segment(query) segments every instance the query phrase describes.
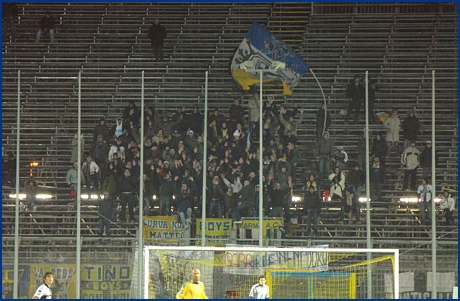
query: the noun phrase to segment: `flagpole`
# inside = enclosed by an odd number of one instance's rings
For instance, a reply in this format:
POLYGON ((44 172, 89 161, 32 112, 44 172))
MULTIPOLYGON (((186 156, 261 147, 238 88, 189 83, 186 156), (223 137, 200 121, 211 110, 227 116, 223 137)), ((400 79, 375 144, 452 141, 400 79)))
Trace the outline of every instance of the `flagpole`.
POLYGON ((323 124, 323 130, 320 137, 323 137, 324 132, 326 131, 327 115, 327 105, 325 95, 321 85, 318 79, 312 69, 310 69, 310 71, 317 82, 318 84, 323 97, 323 102, 325 106, 326 104, 325 115, 325 116, 323 124))

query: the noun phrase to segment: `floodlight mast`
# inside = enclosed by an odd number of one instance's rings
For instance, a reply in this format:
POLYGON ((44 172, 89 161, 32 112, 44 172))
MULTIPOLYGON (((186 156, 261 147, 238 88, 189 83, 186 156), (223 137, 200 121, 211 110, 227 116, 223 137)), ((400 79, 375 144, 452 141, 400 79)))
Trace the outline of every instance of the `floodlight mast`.
POLYGON ((271 72, 275 71, 277 72, 285 69, 287 65, 283 62, 277 61, 273 61, 269 69, 255 69, 253 61, 246 61, 240 64, 240 69, 247 72, 259 73, 259 232, 259 247, 263 247, 263 217, 264 219, 263 210, 263 191, 264 193, 263 184, 263 125, 262 121, 263 115, 263 76, 264 72, 271 72))

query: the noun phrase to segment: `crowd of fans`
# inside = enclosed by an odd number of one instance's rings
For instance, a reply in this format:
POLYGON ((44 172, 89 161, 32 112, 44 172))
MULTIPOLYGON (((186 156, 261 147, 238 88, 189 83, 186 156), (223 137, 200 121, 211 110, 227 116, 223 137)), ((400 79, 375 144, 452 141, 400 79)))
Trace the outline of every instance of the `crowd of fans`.
MULTIPOLYGON (((259 116, 259 94, 255 93, 250 96, 247 107, 240 104, 240 99, 235 99, 227 115, 215 108, 209 115, 207 127, 208 145, 205 171, 203 161, 204 146, 203 133, 204 116, 196 106, 190 109, 180 106, 174 114, 159 116, 147 100, 144 106, 144 140, 140 142, 140 109, 131 101, 112 127, 108 127, 103 116, 94 130, 92 144, 82 166, 82 181, 89 193, 107 192, 120 199, 119 221, 125 221, 127 205, 130 221, 135 221, 135 208, 138 204, 139 186, 143 189, 144 198, 141 203, 147 215, 170 215, 177 212, 184 227, 189 227, 191 216, 201 216, 203 177, 205 172, 207 217, 226 217, 238 220, 242 217, 257 217, 259 213, 259 192, 263 193, 263 216, 279 217, 288 222, 291 216, 292 190, 301 185, 304 195, 301 205, 309 223, 313 223, 313 231, 317 234, 317 216, 321 208, 321 200, 327 197, 342 204, 338 223, 343 223, 346 212, 350 223, 355 212, 355 223, 360 223, 360 207, 359 198, 365 185, 365 135, 358 139, 358 157, 351 160, 342 146, 336 146, 327 131, 333 121, 324 103, 316 113, 316 130, 317 144, 312 154, 300 153, 297 141, 297 130, 304 117, 304 109, 298 109, 296 104, 291 110, 269 98, 263 101, 263 115, 259 116), (258 136, 259 122, 263 122, 263 188, 259 188, 259 160, 258 136), (301 158, 307 158, 308 167, 299 171, 298 166, 301 158), (140 162, 140 147, 144 147, 144 162, 140 162), (144 166, 144 173, 140 184, 140 163, 144 166), (310 195, 312 187, 315 197, 310 195), (245 117, 246 108, 249 114, 245 117)), ((402 189, 416 192, 417 170, 419 166, 423 168, 423 178, 426 183, 431 172, 431 142, 427 140, 425 149, 421 152, 414 146, 420 127, 418 119, 413 111, 409 111, 405 120, 401 122, 397 110, 393 110, 381 127, 386 133, 377 133, 371 144, 370 155, 370 194, 372 199, 382 201, 382 186, 387 174, 386 160, 391 156, 400 157, 404 172, 404 183, 402 189), (403 152, 399 148, 399 131, 404 135, 403 152)), ((74 163, 66 179, 72 190, 75 186, 77 167, 74 163)), ((428 204, 433 200, 426 197, 429 186, 425 186, 417 195, 428 204)), ((358 75, 350 85, 362 85, 358 75)), ((425 211, 421 209, 421 217, 425 222, 425 211)), ((75 154, 78 146, 73 143, 75 154)), ((72 163, 77 157, 72 154, 72 163)), ((420 205, 428 210, 430 206, 420 205)))
MULTIPOLYGON (((315 147, 307 146, 301 152, 298 146, 298 130, 306 112, 295 105, 289 108, 278 103, 271 96, 260 102, 258 93, 252 93, 247 106, 242 104, 239 98, 235 98, 227 113, 216 108, 208 115, 206 170, 203 170, 204 138, 204 117, 197 106, 188 108, 181 106, 172 114, 159 115, 147 100, 144 105, 144 140, 140 141, 140 123, 141 109, 132 101, 125 107, 123 114, 111 123, 102 116, 94 129, 89 149, 83 137, 80 137, 82 167, 78 166, 78 138, 76 134, 72 141, 71 167, 66 176, 71 198, 76 196, 77 172, 81 167, 83 193, 100 195, 108 194, 114 203, 114 208, 121 208, 118 213, 118 220, 136 222, 136 206, 143 206, 145 215, 165 215, 178 214, 180 221, 186 229, 194 216, 202 216, 202 186, 206 186, 206 216, 211 217, 224 217, 239 220, 243 217, 259 217, 259 194, 262 193, 264 216, 284 218, 285 223, 291 221, 292 193, 294 189, 303 191, 303 198, 297 207, 302 208, 308 224, 307 235, 313 231, 317 236, 317 221, 322 202, 327 199, 340 202, 341 206, 338 222, 343 223, 347 213, 350 224, 354 213, 356 223, 360 223, 360 197, 365 186, 366 146, 364 134, 357 139, 357 157, 350 158, 344 147, 335 144, 328 131, 333 121, 325 103, 317 109, 315 132, 317 142, 315 147), (263 155, 262 187, 259 187, 259 122, 263 126, 263 155), (140 188, 143 192, 143 200, 139 200, 140 188), (143 163, 140 157, 142 147, 144 151, 143 163), (263 115, 258 116, 261 102, 263 115), (140 165, 143 165, 143 174, 140 178, 140 165), (304 163, 301 170, 299 165, 302 158, 304 163)), ((425 148, 421 151, 415 146, 420 127, 419 119, 413 111, 407 112, 407 117, 401 121, 397 110, 392 110, 388 117, 382 121, 382 132, 377 133, 370 145, 370 198, 382 203, 382 184, 390 173, 395 175, 398 171, 385 163, 390 157, 393 163, 400 159, 404 172, 403 184, 396 189, 411 191, 420 198, 420 215, 422 222, 426 222, 432 202, 430 179, 432 158, 431 141, 426 141, 425 148), (405 139, 401 151, 399 147, 400 131, 405 139), (422 180, 417 178, 418 167, 423 169, 422 180)), ((455 207, 452 196, 446 191, 440 209, 445 210, 447 222, 452 223, 452 212, 455 207)), ((24 185, 27 196, 37 190, 37 182, 32 179, 24 185)), ((12 154, 4 162, 4 180, 13 181, 5 167, 12 167, 12 154)), ((28 210, 36 210, 35 198, 27 197, 28 210)), ((363 85, 355 78, 349 85, 363 85)), ((434 161, 438 164, 437 154, 434 161)))
MULTIPOLYGON (((126 205, 128 208, 130 221, 135 221, 134 210, 138 200, 139 187, 142 187, 144 198, 142 204, 147 214, 172 215, 171 205, 183 218, 181 220, 186 228, 192 215, 201 216, 203 175, 205 173, 207 205, 207 217, 226 217, 238 220, 242 217, 259 216, 258 200, 260 191, 258 175, 259 163, 258 132, 259 122, 263 123, 264 134, 263 165, 263 181, 264 215, 289 218, 290 202, 300 157, 295 134, 304 114, 304 110, 295 108, 289 111, 283 106, 279 107, 273 100, 264 102, 263 115, 260 121, 258 93, 254 93, 251 97, 249 109, 249 118, 245 119, 245 109, 236 98, 231 106, 228 119, 217 109, 213 110, 208 118, 208 132, 206 171, 203 170, 203 155, 204 151, 203 128, 204 117, 197 107, 193 107, 189 113, 182 105, 172 116, 158 116, 147 100, 144 106, 144 141, 140 142, 140 109, 131 101, 112 127, 107 126, 105 118, 100 119, 94 130, 92 144, 83 161, 81 182, 85 185, 87 193, 99 194, 104 191, 119 197, 121 208, 119 215, 119 221, 126 221, 126 205), (140 147, 144 147, 144 162, 140 162, 140 147), (140 184, 140 163, 144 166, 144 173, 140 184), (154 206, 160 207, 155 213, 154 206), (296 115, 300 115, 299 120, 295 120, 296 115)), ((67 183, 73 192, 77 182, 77 162, 78 144, 73 142, 72 166, 67 175, 67 183)))

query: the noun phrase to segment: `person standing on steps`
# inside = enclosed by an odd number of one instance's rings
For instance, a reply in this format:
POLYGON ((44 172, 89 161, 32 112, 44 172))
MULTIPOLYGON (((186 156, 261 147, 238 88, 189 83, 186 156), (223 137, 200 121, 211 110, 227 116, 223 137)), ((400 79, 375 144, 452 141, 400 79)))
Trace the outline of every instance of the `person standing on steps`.
POLYGON ((154 18, 154 22, 150 27, 148 32, 148 36, 151 42, 151 44, 153 51, 154 56, 156 61, 163 61, 163 42, 167 35, 167 31, 166 31, 165 27, 160 24, 160 20, 158 18, 154 18))

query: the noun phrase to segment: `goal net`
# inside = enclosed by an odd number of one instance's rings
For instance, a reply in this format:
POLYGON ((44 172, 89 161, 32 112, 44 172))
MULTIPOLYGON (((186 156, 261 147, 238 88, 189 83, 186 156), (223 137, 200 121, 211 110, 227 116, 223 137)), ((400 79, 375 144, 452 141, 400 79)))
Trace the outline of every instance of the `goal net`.
POLYGON ((192 271, 195 267, 201 271, 200 281, 204 282, 206 297, 217 299, 247 299, 252 286, 258 283, 260 276, 265 276, 271 299, 365 299, 369 298, 390 299, 397 299, 399 287, 399 253, 397 249, 331 249, 326 246, 311 248, 257 248, 253 246, 243 247, 230 247, 168 247, 148 246, 144 247, 144 299, 174 298, 184 285, 192 280, 192 271))

